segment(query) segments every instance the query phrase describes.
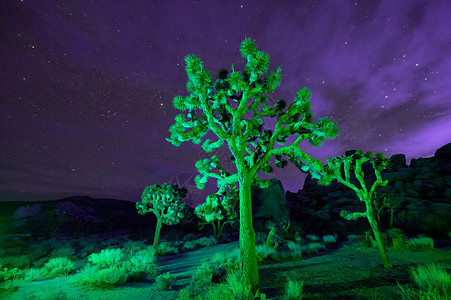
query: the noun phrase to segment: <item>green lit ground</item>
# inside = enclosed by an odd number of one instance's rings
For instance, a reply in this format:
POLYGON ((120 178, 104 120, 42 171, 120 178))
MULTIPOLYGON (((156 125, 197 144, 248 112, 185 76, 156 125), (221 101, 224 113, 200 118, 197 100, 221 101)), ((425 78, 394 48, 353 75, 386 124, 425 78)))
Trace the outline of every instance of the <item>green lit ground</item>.
MULTIPOLYGON (((359 246, 358 242, 341 244, 329 244, 328 249, 313 255, 305 256, 300 260, 294 261, 275 261, 271 259, 267 259, 259 263, 259 269, 262 292, 266 294, 269 299, 279 299, 284 292, 286 276, 304 281, 304 299, 400 299, 398 283, 403 285, 411 283, 408 271, 409 267, 423 264, 436 263, 450 271, 451 267, 451 242, 441 241, 445 248, 428 250, 401 250, 389 248, 389 255, 394 268, 390 270, 384 269, 377 249, 359 246)), ((86 291, 68 283, 73 274, 67 277, 29 282, 15 280, 16 290, 9 294, 3 299, 163 299, 168 300, 177 298, 178 291, 188 284, 190 278, 203 259, 210 257, 215 253, 224 251, 231 246, 237 246, 237 242, 229 244, 222 244, 175 255, 158 257, 158 263, 161 273, 170 272, 176 276, 177 280, 172 291, 161 291, 156 288, 153 279, 142 283, 124 283, 111 290, 93 291, 86 291)), ((86 259, 76 261, 76 268, 86 264, 86 259)))

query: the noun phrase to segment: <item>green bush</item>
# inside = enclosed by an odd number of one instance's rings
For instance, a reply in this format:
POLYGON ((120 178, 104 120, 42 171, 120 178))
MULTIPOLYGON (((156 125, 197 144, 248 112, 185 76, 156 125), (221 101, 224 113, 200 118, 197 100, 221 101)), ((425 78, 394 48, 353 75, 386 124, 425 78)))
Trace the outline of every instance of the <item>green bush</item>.
POLYGON ((287 246, 289 249, 292 256, 292 257, 297 258, 302 258, 302 246, 297 243, 293 242, 294 241, 289 241, 287 244, 287 246))
POLYGON ((15 283, 14 282, 15 280, 20 278, 21 276, 21 272, 19 269, 15 268, 14 269, 2 268, 2 264, 0 262, 0 296, 4 296, 9 293, 10 293, 16 289, 15 283))
POLYGON ((196 248, 207 247, 217 244, 217 240, 214 238, 213 237, 209 238, 205 237, 201 237, 201 238, 195 240, 187 241, 183 246, 184 249, 191 250, 196 248))
POLYGON ((64 257, 60 257, 58 258, 54 258, 50 259, 47 263, 44 264, 43 268, 46 273, 46 277, 49 278, 65 277, 66 276, 75 268, 74 263, 69 259, 64 257))
POLYGON ((176 277, 168 272, 167 273, 157 276, 155 280, 156 280, 156 284, 158 289, 161 290, 168 290, 172 289, 172 285, 175 283, 176 279, 176 277))
POLYGON ((26 281, 33 281, 41 279, 45 277, 46 275, 46 273, 44 269, 38 268, 32 268, 24 270, 24 278, 22 278, 26 281))
POLYGON ((416 237, 418 238, 413 238, 409 239, 406 241, 406 245, 408 249, 433 249, 434 247, 434 241, 432 238, 421 236, 416 237))
POLYGON ((168 242, 161 242, 156 248, 156 254, 160 256, 175 254, 179 254, 179 249, 173 246, 168 242))
POLYGON ((207 264, 203 263, 202 265, 198 267, 196 271, 191 278, 188 286, 180 291, 179 294, 178 299, 204 299, 200 297, 209 289, 212 284, 212 279, 213 275, 211 266, 207 264))
POLYGON ((78 285, 85 289, 91 290, 98 289, 111 289, 115 287, 118 283, 124 283, 127 278, 127 271, 123 267, 115 265, 102 269, 92 265, 87 265, 76 274, 70 283, 78 285))
POLYGON ((273 258, 277 253, 277 251, 272 247, 265 245, 267 244, 263 244, 261 245, 257 245, 256 248, 257 256, 257 260, 260 261, 267 259, 268 257, 273 258))
POLYGON ((415 284, 416 287, 402 286, 398 284, 400 291, 399 293, 403 299, 438 300, 443 300, 450 299, 451 295, 451 275, 447 273, 445 269, 434 264, 427 266, 419 266, 416 268, 411 268, 410 273, 412 280, 415 284))
POLYGON ((151 247, 145 248, 147 249, 140 250, 133 254, 131 256, 129 259, 123 262, 123 265, 128 274, 127 281, 141 282, 149 278, 154 278, 159 271, 158 267, 155 263, 155 250, 151 247))
POLYGON ((312 242, 314 243, 309 243, 303 246, 301 246, 301 252, 307 254, 307 255, 312 254, 318 253, 320 250, 324 250, 325 248, 324 244, 312 242))
POLYGON ((425 291, 431 291, 435 292, 439 294, 443 294, 448 293, 451 297, 451 275, 446 272, 446 270, 434 264, 427 266, 420 266, 417 268, 411 270, 411 275, 414 281, 418 287, 425 291))
POLYGON ((52 257, 70 257, 74 256, 75 252, 75 250, 71 245, 67 245, 53 250, 50 255, 52 257))
POLYGON ((289 277, 286 284, 286 291, 284 295, 283 294, 282 299, 287 300, 297 300, 302 299, 303 295, 303 281, 299 281, 293 280, 289 277))
POLYGON ((3 266, 11 269, 16 268, 21 269, 25 269, 29 267, 31 263, 31 259, 26 255, 21 255, 19 256, 5 256, 1 258, 1 262, 3 266))
POLYGON ((214 254, 213 255, 211 259, 211 263, 216 264, 233 263, 238 262, 239 252, 239 248, 234 247, 227 250, 228 251, 218 252, 214 254))
POLYGON ((407 239, 401 229, 396 228, 392 228, 387 230, 388 239, 389 241, 389 245, 390 245, 397 249, 401 249, 405 247, 406 241, 407 239))
POLYGON ((123 254, 121 249, 104 249, 100 251, 102 252, 90 254, 87 261, 101 269, 110 267, 119 263, 123 258, 123 254))
POLYGON ((47 261, 48 263, 49 258, 47 257, 42 257, 42 258, 35 260, 32 264, 33 267, 36 268, 42 268, 47 261))

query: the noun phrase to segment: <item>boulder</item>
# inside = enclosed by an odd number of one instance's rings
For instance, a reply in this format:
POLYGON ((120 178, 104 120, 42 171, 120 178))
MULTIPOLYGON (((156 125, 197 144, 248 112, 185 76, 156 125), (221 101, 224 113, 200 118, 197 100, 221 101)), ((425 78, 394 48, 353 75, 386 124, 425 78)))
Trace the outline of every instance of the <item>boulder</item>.
POLYGON ((406 156, 403 154, 395 154, 390 157, 390 159, 389 163, 386 169, 395 171, 400 169, 403 168, 407 167, 406 162, 406 156))
POLYGON ((451 160, 451 143, 449 143, 445 145, 436 150, 434 157, 438 159, 442 159, 451 160))
POLYGON ((275 178, 272 178, 269 187, 263 189, 259 187, 252 187, 251 192, 254 226, 256 231, 265 231, 267 221, 273 221, 278 223, 282 220, 290 220, 290 215, 287 206, 286 198, 282 183, 275 178))
POLYGON ((382 174, 382 178, 389 181, 390 182, 395 182, 400 181, 405 183, 408 182, 412 181, 414 178, 416 173, 413 169, 409 168, 404 168, 397 171, 387 172, 383 172, 382 174))

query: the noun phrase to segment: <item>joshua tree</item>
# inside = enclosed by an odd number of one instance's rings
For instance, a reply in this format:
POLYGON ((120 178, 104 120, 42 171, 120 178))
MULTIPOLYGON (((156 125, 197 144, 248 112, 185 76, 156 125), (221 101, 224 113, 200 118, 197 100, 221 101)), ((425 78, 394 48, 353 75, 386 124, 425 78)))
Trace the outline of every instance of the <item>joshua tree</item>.
POLYGON ((187 188, 178 188, 177 184, 171 185, 165 183, 162 185, 154 185, 146 187, 141 195, 142 201, 135 204, 139 214, 143 215, 149 212, 154 213, 157 219, 156 231, 154 238, 153 246, 157 247, 158 245, 161 227, 163 223, 167 225, 173 225, 179 223, 184 216, 183 211, 185 207, 185 203, 181 200, 186 197, 187 192, 187 188))
POLYGON ((273 174, 268 161, 274 155, 277 168, 285 166, 287 162, 281 158, 285 156, 305 171, 309 171, 316 179, 320 175, 321 161, 313 158, 300 150, 299 143, 306 139, 314 146, 320 146, 324 140, 335 138, 339 130, 328 118, 321 118, 314 124, 309 101, 311 94, 308 88, 303 88, 298 91, 292 104, 286 110, 286 101, 280 100, 273 106, 264 105, 269 95, 279 86, 281 79, 281 68, 268 74, 269 57, 266 53, 258 50, 253 40, 246 37, 241 44, 240 52, 246 63, 244 72, 236 71, 232 64, 232 72, 220 68, 217 78, 213 81, 210 72, 204 68, 203 63, 199 58, 192 54, 185 57, 186 67, 188 96, 176 96, 173 101, 174 107, 188 113, 176 115, 174 124, 170 128, 171 136, 167 140, 175 146, 179 146, 183 142, 191 140, 196 144, 202 143, 202 139, 210 130, 217 138, 216 142, 206 138, 201 147, 208 153, 226 143, 232 155, 232 160, 236 167, 236 173, 231 174, 225 171, 217 156, 198 161, 196 167, 200 174, 195 178, 198 189, 203 189, 209 177, 217 178, 218 194, 222 194, 227 187, 238 184, 239 191, 240 243, 240 262, 244 280, 253 294, 259 289, 259 282, 255 244, 255 234, 252 223, 251 192, 251 184, 266 188, 270 181, 258 179, 258 174, 260 170, 267 174, 273 174), (264 127, 264 118, 277 118, 273 131, 264 127), (287 143, 287 137, 296 136, 292 143, 287 143), (276 148, 276 142, 282 146, 276 148))
POLYGON ((354 190, 361 202, 365 203, 366 208, 365 212, 348 212, 344 209, 340 215, 347 220, 354 220, 361 217, 367 217, 377 242, 379 251, 385 268, 392 268, 385 247, 381 238, 376 215, 374 199, 372 199, 377 187, 387 185, 388 181, 382 180, 381 171, 387 166, 388 161, 381 152, 374 155, 371 151, 365 154, 361 151, 357 151, 353 155, 349 156, 337 157, 328 159, 328 165, 324 168, 325 172, 325 177, 328 177, 328 180, 333 179, 354 190), (368 161, 371 163, 375 173, 376 179, 370 186, 364 181, 364 173, 361 166, 368 161), (358 183, 352 182, 350 171, 353 170, 358 183))
POLYGON ((230 195, 227 191, 221 195, 217 194, 214 194, 207 196, 206 201, 195 208, 195 212, 197 216, 206 222, 199 225, 201 229, 207 224, 212 224, 214 232, 214 236, 221 240, 222 236, 222 231, 225 224, 234 222, 237 216, 237 212, 235 210, 238 198, 237 195, 236 187, 232 185, 230 195))

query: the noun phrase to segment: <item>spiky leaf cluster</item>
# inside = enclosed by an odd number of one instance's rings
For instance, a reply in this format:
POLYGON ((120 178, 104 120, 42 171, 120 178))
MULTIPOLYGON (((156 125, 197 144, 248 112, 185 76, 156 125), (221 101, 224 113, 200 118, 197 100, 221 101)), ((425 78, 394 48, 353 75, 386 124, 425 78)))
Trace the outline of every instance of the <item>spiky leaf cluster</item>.
POLYGON ((165 183, 161 185, 152 185, 145 188, 141 197, 142 201, 135 204, 139 214, 143 215, 150 212, 154 213, 157 217, 161 217, 164 224, 171 225, 177 224, 184 217, 183 210, 185 208, 185 204, 183 201, 187 194, 187 188, 178 188, 178 184, 170 185, 165 183))
POLYGON ((233 185, 230 185, 228 190, 224 190, 224 192, 220 194, 217 193, 207 196, 206 201, 195 208, 195 212, 198 217, 209 223, 209 222, 218 221, 222 220, 227 219, 231 220, 237 217, 236 205, 237 206, 238 193, 236 189, 233 185))
MULTIPOLYGON (((189 112, 185 118, 176 117, 176 124, 170 127, 171 137, 167 140, 177 146, 182 142, 191 140, 195 143, 201 143, 204 151, 209 152, 227 143, 234 159, 239 158, 248 172, 252 172, 253 184, 268 186, 266 181, 258 179, 257 172, 261 170, 265 173, 272 174, 272 168, 268 162, 271 156, 277 154, 276 167, 285 167, 288 160, 294 162, 316 177, 321 179, 321 164, 299 150, 299 142, 306 139, 314 146, 319 146, 327 139, 333 139, 339 133, 336 125, 326 118, 319 119, 315 124, 311 111, 310 90, 305 87, 298 90, 291 105, 284 100, 278 100, 274 105, 267 105, 268 94, 273 92, 281 83, 281 66, 274 72, 269 72, 269 55, 259 50, 252 39, 246 37, 240 46, 240 52, 246 63, 244 70, 235 70, 233 64, 230 71, 221 68, 212 82, 210 73, 206 71, 201 60, 192 54, 185 57, 188 78, 187 89, 190 94, 188 97, 178 96, 174 98, 174 106, 180 110, 189 112), (264 128, 264 121, 266 117, 278 118, 274 129, 264 128), (209 129, 217 136, 218 140, 207 139, 202 143, 204 136, 209 129), (291 135, 296 138, 292 145, 285 145, 291 135), (273 152, 276 143, 282 146, 273 152), (201 110, 201 114, 196 115, 196 110, 201 110)), ((200 174, 195 178, 196 186, 202 190, 210 177, 217 178, 220 190, 239 177, 226 173, 222 168, 216 167, 219 172, 214 173, 209 160, 197 162, 196 166, 200 174)), ((330 181, 322 179, 322 184, 330 181)))
POLYGON ((370 199, 378 186, 385 186, 389 182, 386 180, 382 180, 381 172, 388 164, 389 160, 381 153, 374 154, 373 152, 364 153, 360 150, 349 156, 341 156, 328 159, 328 167, 333 174, 334 179, 342 183, 355 191, 357 195, 362 201, 365 199, 370 199), (365 175, 362 169, 362 165, 368 161, 372 165, 376 179, 368 189, 365 180, 365 175), (353 172, 359 184, 357 186, 351 182, 351 172, 353 172))

